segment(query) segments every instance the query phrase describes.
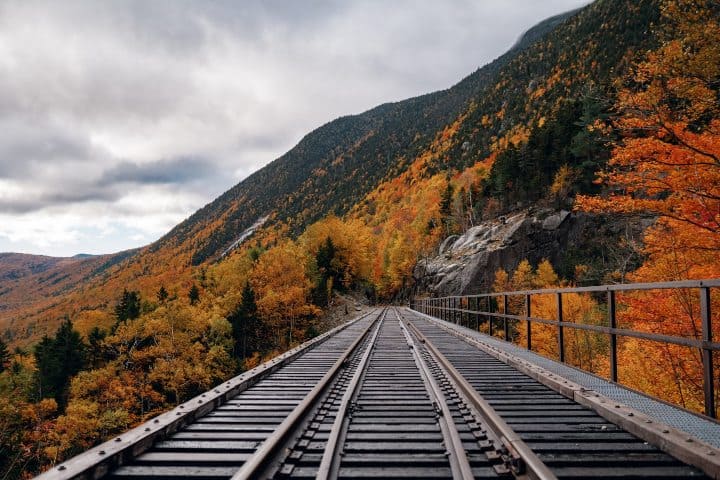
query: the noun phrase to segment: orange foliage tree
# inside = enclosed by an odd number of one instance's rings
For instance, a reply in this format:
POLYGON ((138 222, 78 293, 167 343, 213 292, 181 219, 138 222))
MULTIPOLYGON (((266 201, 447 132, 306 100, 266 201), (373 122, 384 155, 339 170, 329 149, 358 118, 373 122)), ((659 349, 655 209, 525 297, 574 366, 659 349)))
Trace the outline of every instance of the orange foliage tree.
MULTIPOLYGON (((635 281, 660 281, 715 277, 720 276, 720 105, 720 8, 717 3, 704 0, 675 0, 664 3, 663 12, 671 21, 667 40, 638 65, 619 93, 616 106, 619 113, 614 125, 622 135, 622 141, 615 148, 607 170, 600 174, 599 181, 605 184, 609 193, 601 197, 578 197, 577 208, 587 211, 621 213, 650 212, 659 218, 645 233, 646 262, 629 278, 635 281)), ((682 347, 625 339, 619 352, 621 381, 635 387, 695 410, 702 410, 702 369, 699 351, 682 347)), ((640 330, 698 339, 701 335, 698 295, 696 291, 652 291, 623 296, 624 308, 619 311, 619 320, 624 326, 640 330)), ((715 307, 713 322, 716 336, 720 331, 720 317, 715 307)), ((718 293, 713 291, 711 301, 716 307, 720 302, 718 293)))
POLYGON ((641 273, 644 279, 656 278, 671 279, 717 276, 720 272, 717 252, 720 248, 720 107, 720 25, 718 21, 718 7, 705 0, 678 0, 665 3, 664 14, 674 20, 675 36, 637 65, 625 88, 620 91, 616 106, 620 114, 615 124, 624 137, 614 150, 608 169, 600 175, 600 181, 606 184, 611 193, 604 197, 578 197, 578 208, 590 211, 626 213, 649 212, 660 216, 657 224, 648 231, 645 241, 647 253, 655 271, 647 268, 641 273))

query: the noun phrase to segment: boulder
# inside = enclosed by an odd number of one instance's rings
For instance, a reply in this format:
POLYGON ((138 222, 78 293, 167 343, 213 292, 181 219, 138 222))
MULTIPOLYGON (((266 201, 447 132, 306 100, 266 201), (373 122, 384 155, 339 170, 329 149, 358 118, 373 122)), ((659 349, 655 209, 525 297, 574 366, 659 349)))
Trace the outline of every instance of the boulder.
POLYGON ((547 258, 557 271, 568 278, 573 275, 575 264, 597 262, 603 271, 598 276, 621 268, 611 262, 612 252, 620 252, 621 236, 613 232, 622 231, 624 237, 629 231, 638 241, 648 220, 593 215, 585 213, 534 207, 484 222, 471 228, 461 235, 449 237, 443 241, 438 255, 421 261, 417 264, 413 273, 415 293, 430 293, 435 295, 468 294, 485 292, 491 288, 497 270, 501 268, 511 273, 524 258, 534 265, 547 258))

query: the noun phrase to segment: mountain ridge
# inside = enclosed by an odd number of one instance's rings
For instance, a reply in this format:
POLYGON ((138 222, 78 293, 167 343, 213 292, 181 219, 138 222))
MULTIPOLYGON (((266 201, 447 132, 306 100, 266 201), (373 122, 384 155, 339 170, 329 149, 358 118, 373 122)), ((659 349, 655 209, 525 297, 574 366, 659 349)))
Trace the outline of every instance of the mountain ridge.
MULTIPOLYGON (((659 16, 658 1, 650 0, 629 3, 618 0, 598 0, 590 5, 543 21, 523 34, 515 46, 485 66, 479 68, 449 88, 405 100, 383 104, 358 114, 344 116, 328 122, 304 136, 296 146, 231 188, 181 222, 157 241, 142 248, 105 257, 84 259, 88 267, 82 276, 68 276, 64 289, 34 305, 30 301, 21 308, 0 311, 0 328, 8 329, 11 325, 17 338, 37 339, 39 334, 51 331, 63 315, 74 317, 98 310, 107 311, 125 285, 152 296, 160 285, 180 292, 203 277, 203 271, 256 220, 268 214, 271 218, 249 242, 274 243, 280 234, 296 237, 312 223, 330 214, 343 216, 360 205, 371 226, 382 220, 373 216, 370 195, 422 163, 423 167, 405 179, 406 183, 419 182, 443 171, 450 177, 482 163, 502 151, 526 141, 532 129, 554 116, 562 106, 561 98, 577 98, 588 81, 608 87, 638 51, 646 50, 654 41, 648 31, 659 16)), ((30 279, 21 285, 0 281, 0 304, 9 297, 2 289, 12 288, 17 296, 35 287, 30 279)))

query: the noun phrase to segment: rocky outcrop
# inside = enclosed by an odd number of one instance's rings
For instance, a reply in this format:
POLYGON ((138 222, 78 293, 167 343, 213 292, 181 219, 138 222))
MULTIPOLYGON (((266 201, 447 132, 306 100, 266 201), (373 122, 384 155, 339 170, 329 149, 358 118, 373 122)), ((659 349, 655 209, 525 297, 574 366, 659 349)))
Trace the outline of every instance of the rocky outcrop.
MULTIPOLYGON (((597 270, 613 271, 616 267, 614 256, 632 259, 637 253, 632 249, 619 246, 623 237, 631 237, 639 242, 643 228, 652 220, 610 218, 563 210, 539 209, 531 208, 485 222, 468 230, 462 235, 449 237, 441 245, 437 256, 419 261, 414 272, 416 293, 427 292, 435 295, 476 293, 488 290, 494 281, 495 272, 501 268, 512 272, 521 260, 526 259, 534 265, 547 258, 559 272, 567 277, 571 275, 577 263, 599 263, 597 270)), ((626 262, 624 268, 632 267, 632 261, 626 262)))

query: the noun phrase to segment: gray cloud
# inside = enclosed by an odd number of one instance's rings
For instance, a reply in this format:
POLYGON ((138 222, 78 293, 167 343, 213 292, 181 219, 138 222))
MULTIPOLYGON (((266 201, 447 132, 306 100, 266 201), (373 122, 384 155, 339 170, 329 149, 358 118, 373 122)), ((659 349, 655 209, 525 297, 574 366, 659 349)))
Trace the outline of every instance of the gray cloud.
POLYGON ((0 178, 10 178, 25 179, 31 176, 42 175, 49 164, 72 162, 86 162, 94 158, 98 160, 103 156, 102 152, 94 151, 83 132, 73 131, 68 127, 61 126, 41 118, 31 118, 19 112, 7 112, 4 116, 0 114, 0 178))
POLYGON ((31 194, 8 199, 0 198, 0 213, 21 214, 25 214, 41 210, 49 205, 62 208, 62 207, 74 204, 94 203, 103 202, 103 203, 117 201, 122 195, 122 191, 114 186, 110 188, 96 188, 82 186, 86 188, 75 190, 71 189, 40 192, 36 194, 31 194))
POLYGON ((104 172, 98 183, 103 186, 121 183, 150 184, 184 184, 201 181, 214 177, 220 174, 218 167, 205 159, 194 157, 181 157, 176 159, 162 160, 146 164, 140 164, 124 161, 104 172))
POLYGON ((470 0, 307 0, 216 0, 99 1, 5 0, 0 3, 0 251, 21 249, 51 254, 101 250, 99 239, 78 233, 95 221, 98 231, 117 231, 120 237, 102 240, 109 245, 131 247, 155 238, 251 172, 282 154, 311 130, 336 117, 361 112, 376 105, 446 88, 508 49, 522 32, 545 17, 582 5, 587 0, 517 0, 498 2, 470 0), (138 239, 123 245, 131 225, 138 239), (44 227, 48 218, 53 218, 53 233, 44 227))

